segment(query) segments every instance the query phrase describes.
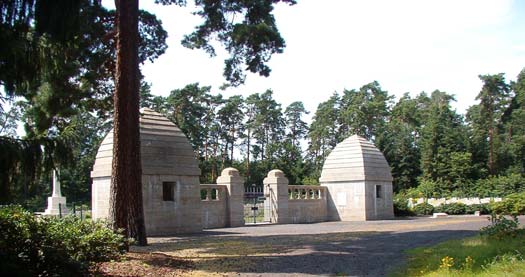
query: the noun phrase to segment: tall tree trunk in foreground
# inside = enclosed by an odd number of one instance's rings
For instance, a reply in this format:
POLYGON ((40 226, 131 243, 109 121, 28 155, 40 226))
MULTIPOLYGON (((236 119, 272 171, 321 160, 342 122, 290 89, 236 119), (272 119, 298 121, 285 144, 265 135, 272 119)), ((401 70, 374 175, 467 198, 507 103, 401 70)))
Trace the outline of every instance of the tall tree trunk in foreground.
POLYGON ((142 174, 140 154, 139 111, 139 78, 138 55, 138 0, 115 0, 117 15, 117 57, 115 81, 114 106, 114 128, 112 174, 110 197, 110 219, 115 229, 123 229, 125 235, 135 239, 139 245, 147 245, 144 219, 141 178, 142 174))

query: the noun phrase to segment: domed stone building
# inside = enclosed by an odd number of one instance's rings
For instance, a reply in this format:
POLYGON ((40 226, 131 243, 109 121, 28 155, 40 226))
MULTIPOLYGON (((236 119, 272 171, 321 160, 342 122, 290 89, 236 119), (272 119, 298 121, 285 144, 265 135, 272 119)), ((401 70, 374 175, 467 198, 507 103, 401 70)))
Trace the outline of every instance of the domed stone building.
MULTIPOLYGON (((202 231, 200 189, 199 175, 200 171, 195 154, 192 147, 181 130, 162 115, 149 109, 145 109, 141 112, 140 125, 143 201, 146 230, 148 235, 161 235, 202 231)), ((113 132, 112 129, 104 139, 98 151, 91 176, 93 180, 92 189, 92 217, 96 219, 108 217, 109 209, 110 186, 112 169, 111 169, 113 149, 113 132)))
POLYGON ((355 135, 346 139, 335 147, 326 159, 321 173, 320 184, 327 187, 328 193, 328 220, 339 221, 357 221, 383 219, 390 219, 394 217, 393 210, 393 198, 392 178, 389 165, 381 152, 370 142, 359 136, 355 135))

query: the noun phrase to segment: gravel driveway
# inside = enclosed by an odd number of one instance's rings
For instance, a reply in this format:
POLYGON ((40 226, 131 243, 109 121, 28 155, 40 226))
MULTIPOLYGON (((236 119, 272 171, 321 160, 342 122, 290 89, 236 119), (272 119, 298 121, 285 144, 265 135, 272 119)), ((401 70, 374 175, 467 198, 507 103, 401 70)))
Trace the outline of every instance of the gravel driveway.
POLYGON ((173 256, 191 260, 195 263, 195 270, 190 274, 198 276, 223 275, 230 276, 276 276, 336 275, 351 276, 384 276, 393 268, 405 262, 405 250, 421 246, 432 245, 450 239, 475 235, 479 229, 489 223, 486 216, 476 217, 470 215, 436 219, 424 218, 410 218, 382 221, 354 222, 330 222, 311 224, 264 225, 206 230, 202 233, 188 236, 149 238, 150 246, 132 249, 136 251, 159 252, 173 256))

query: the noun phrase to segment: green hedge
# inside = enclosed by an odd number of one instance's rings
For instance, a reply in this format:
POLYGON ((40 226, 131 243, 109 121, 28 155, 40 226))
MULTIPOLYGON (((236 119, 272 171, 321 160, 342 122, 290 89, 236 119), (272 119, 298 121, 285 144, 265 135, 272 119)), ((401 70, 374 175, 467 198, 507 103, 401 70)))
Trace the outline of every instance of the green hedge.
POLYGON ((461 183, 449 184, 444 183, 438 180, 436 181, 424 179, 420 179, 417 187, 412 188, 399 192, 410 198, 443 198, 456 197, 460 198, 467 197, 477 197, 481 198, 490 197, 505 197, 511 194, 525 192, 525 176, 518 174, 511 174, 503 176, 494 176, 484 179, 466 181, 461 183))
POLYGON ((473 190, 477 196, 482 197, 505 197, 512 194, 517 193, 525 192, 525 177, 518 174, 511 174, 507 176, 502 176, 492 177, 485 179, 478 180, 475 184, 473 190))
POLYGON ((515 216, 520 215, 525 215, 525 192, 522 193, 518 193, 509 195, 503 200, 504 201, 491 203, 490 207, 495 214, 504 215, 511 215, 515 216))
POLYGON ((394 210, 394 215, 397 216, 409 216, 414 215, 414 213, 410 207, 408 205, 408 199, 405 197, 400 195, 396 195, 393 200, 394 210))
POLYGON ((443 204, 434 208, 434 212, 439 212, 446 213, 450 215, 459 215, 466 214, 467 209, 467 205, 466 205, 462 203, 451 203, 449 204, 443 204))
MULTIPOLYGON (((461 203, 457 203, 443 204, 439 206, 434 207, 431 205, 426 203, 422 203, 414 206, 412 210, 415 213, 419 215, 429 215, 433 213, 441 212, 446 213, 450 215, 455 215, 472 214, 476 211, 480 211, 481 214, 490 214, 492 210, 490 204, 478 204, 468 205, 461 203)), ((394 209, 396 206, 394 202, 394 209)))
POLYGON ((18 276, 72 276, 85 275, 90 264, 95 262, 106 261, 118 258, 124 252, 125 240, 122 236, 112 231, 102 222, 83 221, 75 217, 59 218, 36 218, 29 212, 18 206, 9 206, 0 208, 0 276, 11 276, 15 271, 18 276))
POLYGON ((431 204, 425 203, 422 203, 415 205, 413 208, 414 213, 418 215, 430 215, 434 212, 434 208, 431 204))
POLYGON ((490 204, 474 204, 466 206, 466 214, 472 214, 477 211, 481 211, 479 212, 484 215, 491 214, 492 210, 490 206, 490 204))

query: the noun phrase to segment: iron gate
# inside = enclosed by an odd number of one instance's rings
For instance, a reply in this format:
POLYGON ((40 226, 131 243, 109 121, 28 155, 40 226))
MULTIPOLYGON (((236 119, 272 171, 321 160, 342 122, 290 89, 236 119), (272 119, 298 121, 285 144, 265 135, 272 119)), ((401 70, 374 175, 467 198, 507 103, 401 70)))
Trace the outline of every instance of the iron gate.
POLYGON ((262 185, 260 186, 253 185, 245 187, 244 200, 244 216, 245 224, 256 224, 267 223, 265 217, 265 213, 268 214, 265 210, 264 201, 265 199, 262 185))

